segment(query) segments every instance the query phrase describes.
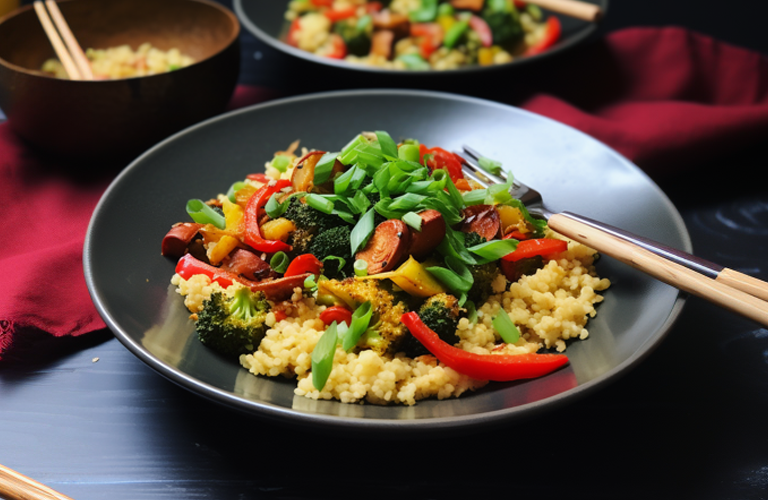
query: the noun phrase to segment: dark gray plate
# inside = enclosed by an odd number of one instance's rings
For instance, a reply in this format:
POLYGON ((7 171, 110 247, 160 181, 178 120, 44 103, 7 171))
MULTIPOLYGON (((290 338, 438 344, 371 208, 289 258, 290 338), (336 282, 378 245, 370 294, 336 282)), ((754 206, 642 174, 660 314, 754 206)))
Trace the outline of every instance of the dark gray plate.
POLYGON ((618 226, 690 252, 689 236, 680 216, 665 195, 635 165, 601 143, 565 125, 519 109, 487 101, 433 92, 379 90, 326 93, 275 101, 223 115, 187 129, 146 152, 119 175, 98 204, 89 227, 84 250, 85 277, 93 299, 104 320, 125 346, 159 373, 199 395, 276 422, 333 429, 344 432, 365 431, 415 432, 480 429, 555 408, 608 382, 640 362, 666 335, 684 302, 678 291, 607 257, 599 262, 599 272, 613 281, 596 318, 589 323, 590 339, 571 343, 567 352, 571 361, 566 368, 540 379, 515 383, 496 383, 455 400, 425 400, 412 407, 344 404, 330 401, 314 401, 293 395, 295 381, 257 377, 203 347, 193 335, 193 322, 169 282, 176 263, 159 255, 161 239, 172 224, 187 219, 184 206, 190 197, 211 198, 248 173, 261 171, 264 162, 297 138, 306 146, 334 150, 363 130, 388 130, 395 139, 409 137, 452 150, 466 143, 502 162, 520 178, 541 190, 553 209, 567 209, 618 226))
MULTIPOLYGON (((234 0, 233 5, 236 13, 245 29, 267 44, 287 54, 312 62, 333 67, 373 73, 401 74, 412 77, 417 76, 439 75, 447 72, 429 71, 390 70, 348 63, 343 61, 317 56, 289 45, 282 40, 287 25, 284 16, 288 4, 288 0, 234 0)), ((591 23, 564 16, 557 15, 561 22, 562 32, 560 41, 550 49, 536 56, 518 59, 508 64, 484 67, 474 66, 450 71, 450 73, 467 73, 486 72, 524 64, 561 53, 579 44, 597 29, 596 23, 591 23)), ((603 7, 604 17, 608 9, 608 0, 583 0, 603 7)))

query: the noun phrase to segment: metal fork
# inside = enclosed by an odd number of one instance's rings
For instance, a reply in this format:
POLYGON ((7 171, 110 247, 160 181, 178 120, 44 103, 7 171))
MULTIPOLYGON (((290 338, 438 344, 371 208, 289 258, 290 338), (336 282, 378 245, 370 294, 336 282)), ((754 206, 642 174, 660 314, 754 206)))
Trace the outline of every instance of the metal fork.
MULTIPOLYGON (((731 269, 598 221, 569 212, 554 213, 546 209, 541 193, 517 179, 513 179, 511 194, 525 205, 532 214, 545 218, 552 230, 627 264, 681 290, 696 295, 768 326, 768 287, 768 283, 731 269)), ((497 183, 509 182, 506 174, 495 175, 477 166, 482 154, 467 146, 463 146, 463 171, 466 176, 484 187, 497 183)))

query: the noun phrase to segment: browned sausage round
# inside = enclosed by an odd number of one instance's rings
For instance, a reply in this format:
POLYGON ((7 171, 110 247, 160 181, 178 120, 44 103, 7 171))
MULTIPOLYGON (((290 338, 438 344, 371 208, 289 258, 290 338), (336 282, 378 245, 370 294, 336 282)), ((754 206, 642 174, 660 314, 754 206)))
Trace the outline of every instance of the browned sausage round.
POLYGON ((499 213, 493 205, 474 205, 468 207, 463 210, 464 220, 461 226, 461 231, 468 233, 473 232, 477 233, 487 240, 499 238, 501 226, 499 213))
POLYGON ((397 219, 390 219, 378 225, 364 249, 357 252, 355 258, 365 260, 368 264, 368 274, 376 274, 394 269, 407 257, 410 246, 410 232, 405 223, 397 219))
POLYGON ((305 280, 313 274, 307 273, 304 274, 270 280, 266 280, 249 285, 252 291, 260 291, 264 293, 267 299, 274 301, 280 301, 289 299, 292 295, 295 288, 303 288, 305 280))
POLYGON ((184 254, 188 246, 203 225, 198 223, 190 223, 187 222, 174 225, 168 232, 162 241, 161 248, 161 254, 165 256, 181 258, 184 254))
POLYGON ((241 275, 250 280, 258 280, 276 276, 267 262, 251 251, 243 248, 235 248, 222 263, 221 268, 241 275))
POLYGON ((443 217, 439 211, 430 209, 423 211, 418 214, 422 220, 421 230, 417 231, 411 228, 411 242, 409 254, 418 259, 424 258, 431 254, 434 249, 439 245, 445 236, 446 230, 446 225, 443 217))

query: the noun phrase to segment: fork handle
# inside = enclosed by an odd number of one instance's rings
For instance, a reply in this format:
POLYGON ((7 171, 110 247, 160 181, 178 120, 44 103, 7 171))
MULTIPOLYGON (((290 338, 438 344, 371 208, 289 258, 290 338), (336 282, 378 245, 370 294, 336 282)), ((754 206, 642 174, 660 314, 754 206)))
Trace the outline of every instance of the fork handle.
POLYGON ((602 228, 600 223, 569 213, 551 214, 548 221, 550 228, 559 233, 629 265, 679 289, 705 299, 751 319, 768 327, 768 303, 754 295, 733 287, 745 288, 764 296, 768 287, 767 283, 729 269, 723 268, 714 276, 705 274, 650 250, 647 246, 650 240, 640 239, 646 244, 639 244, 614 233, 615 228, 608 226, 602 228))

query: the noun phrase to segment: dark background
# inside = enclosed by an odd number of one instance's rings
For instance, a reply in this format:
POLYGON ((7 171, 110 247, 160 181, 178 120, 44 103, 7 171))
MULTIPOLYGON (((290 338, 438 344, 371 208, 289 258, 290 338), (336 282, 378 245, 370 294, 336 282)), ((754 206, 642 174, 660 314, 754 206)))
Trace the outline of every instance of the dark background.
MULTIPOLYGON (((271 426, 196 397, 152 372, 106 332, 75 339, 57 340, 55 351, 42 349, 37 361, 0 366, 0 462, 79 500, 164 499, 424 498, 729 499, 768 500, 768 330, 691 297, 668 338, 638 368, 606 388, 559 411, 505 428, 464 437, 448 436, 432 440, 386 441, 327 435, 271 426)), ((697 165, 698 174, 660 184, 684 217, 698 255, 767 279, 768 195, 763 184, 747 181, 766 166, 765 151, 745 151, 727 162, 697 165)), ((768 2, 743 0, 711 1, 614 0, 596 37, 629 26, 683 26, 768 55, 768 2)), ((244 32, 242 82, 272 86, 290 61, 244 32)))

